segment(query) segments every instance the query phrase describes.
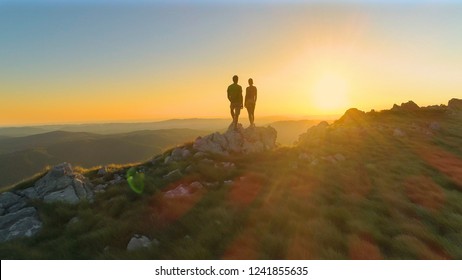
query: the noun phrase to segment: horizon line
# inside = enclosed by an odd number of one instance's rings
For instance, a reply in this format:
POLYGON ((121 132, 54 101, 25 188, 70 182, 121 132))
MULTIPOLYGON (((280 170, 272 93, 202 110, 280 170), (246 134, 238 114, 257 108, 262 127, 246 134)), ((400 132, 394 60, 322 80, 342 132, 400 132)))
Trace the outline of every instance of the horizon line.
MULTIPOLYGON (((230 119, 230 117, 218 116, 213 116, 209 117, 195 117, 173 118, 164 118, 145 120, 142 119, 138 120, 107 120, 97 121, 53 122, 34 123, 4 124, 0 124, 0 129, 7 128, 39 127, 44 126, 67 126, 92 125, 123 124, 141 124, 156 123, 172 121, 195 120, 223 120, 230 119)), ((258 119, 281 118, 279 121, 290 120, 294 121, 301 120, 331 120, 338 119, 342 114, 321 114, 317 115, 272 115, 262 116, 258 119)), ((245 117, 242 119, 246 119, 245 117)))

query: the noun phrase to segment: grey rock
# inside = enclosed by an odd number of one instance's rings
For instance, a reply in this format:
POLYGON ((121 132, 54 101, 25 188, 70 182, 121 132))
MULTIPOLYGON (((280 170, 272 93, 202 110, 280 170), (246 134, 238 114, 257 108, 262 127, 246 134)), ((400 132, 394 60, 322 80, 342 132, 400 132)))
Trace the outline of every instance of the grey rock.
POLYGON ((180 184, 180 185, 173 189, 164 193, 164 197, 167 198, 174 198, 179 197, 186 196, 190 194, 189 187, 182 184, 180 184))
POLYGON ((24 199, 23 199, 18 202, 14 204, 7 209, 7 212, 10 213, 16 212, 21 209, 27 206, 26 200, 24 199))
POLYGON ((124 180, 123 177, 118 174, 114 174, 113 180, 112 180, 108 182, 110 185, 122 183, 121 182, 124 180))
POLYGON ((85 200, 92 201, 94 196, 93 193, 92 189, 84 182, 85 178, 80 178, 84 176, 79 176, 75 178, 74 177, 73 186, 74 190, 79 200, 85 200))
POLYGON ((183 158, 183 149, 181 148, 176 148, 172 151, 171 155, 171 159, 172 158, 175 160, 179 160, 183 158))
POLYGON ((8 228, 18 221, 24 218, 29 217, 34 217, 38 214, 37 213, 36 209, 32 207, 27 207, 13 213, 9 213, 0 217, 0 229, 4 229, 8 228))
POLYGON ((35 217, 26 217, 20 220, 19 220, 15 223, 8 229, 8 233, 3 241, 8 241, 16 238, 25 237, 30 237, 38 233, 42 227, 42 222, 40 221, 35 217))
POLYGON ((32 187, 19 191, 18 192, 19 194, 25 196, 27 198, 31 199, 35 199, 39 197, 39 195, 35 188, 33 187, 32 187))
POLYGON ((63 190, 59 190, 55 192, 50 193, 44 196, 43 200, 47 203, 56 202, 63 202, 71 204, 76 204, 79 202, 79 198, 74 190, 73 186, 69 186, 63 190))
POLYGON ((150 246, 152 242, 148 237, 141 235, 135 234, 130 240, 127 246, 127 250, 130 251, 136 250, 144 248, 148 248, 150 246))
POLYGON ((17 203, 21 201, 22 198, 18 195, 15 194, 11 192, 5 192, 1 194, 0 195, 0 208, 2 208, 6 209, 17 203))
POLYGON ((47 203, 60 201, 65 203, 76 204, 82 199, 93 200, 93 193, 90 182, 83 175, 73 172, 71 164, 63 163, 54 167, 44 176, 35 182, 34 186, 23 190, 20 190, 15 193, 5 193, 0 196, 0 200, 2 212, 0 218, 0 241, 8 240, 20 237, 29 237, 37 233, 42 228, 42 223, 39 218, 36 209, 32 207, 27 207, 28 200, 33 199, 40 199, 47 203))
POLYGON ((65 175, 68 175, 73 173, 73 170, 71 164, 69 163, 63 162, 65 163, 62 163, 53 167, 49 173, 51 177, 55 177, 57 178, 61 177, 65 175))
POLYGON ((4 215, 6 212, 7 211, 3 208, 0 208, 0 216, 4 215))

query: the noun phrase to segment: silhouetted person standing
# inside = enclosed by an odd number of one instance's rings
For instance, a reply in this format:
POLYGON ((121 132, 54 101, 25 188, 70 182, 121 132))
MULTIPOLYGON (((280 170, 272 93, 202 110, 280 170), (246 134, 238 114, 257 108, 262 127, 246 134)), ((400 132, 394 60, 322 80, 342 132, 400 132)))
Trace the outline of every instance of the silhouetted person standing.
POLYGON ((245 106, 248 112, 249 119, 250 123, 250 126, 254 126, 254 112, 256 104, 257 96, 257 89, 253 84, 253 80, 251 77, 248 81, 249 85, 246 89, 245 102, 245 106))
POLYGON ((233 84, 229 85, 227 91, 227 95, 230 102, 230 109, 231 115, 233 119, 233 123, 234 129, 237 129, 238 117, 239 117, 240 111, 243 107, 243 103, 242 88, 241 86, 237 84, 238 80, 238 76, 234 74, 233 79, 233 84))

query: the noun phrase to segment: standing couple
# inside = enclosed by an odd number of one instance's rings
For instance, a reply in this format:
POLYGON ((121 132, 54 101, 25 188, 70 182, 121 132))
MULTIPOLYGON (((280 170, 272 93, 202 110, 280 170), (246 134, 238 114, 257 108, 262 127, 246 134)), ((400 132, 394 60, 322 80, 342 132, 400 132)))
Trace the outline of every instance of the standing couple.
MULTIPOLYGON (((240 111, 243 107, 243 102, 242 87, 238 83, 238 76, 234 74, 233 79, 233 84, 230 85, 227 90, 227 95, 230 102, 230 109, 231 115, 233 119, 233 126, 236 130, 240 111)), ((254 113, 257 97, 257 88, 253 85, 253 81, 251 77, 248 81, 249 85, 246 89, 245 101, 244 105, 248 111, 250 126, 255 126, 254 121, 254 113)))

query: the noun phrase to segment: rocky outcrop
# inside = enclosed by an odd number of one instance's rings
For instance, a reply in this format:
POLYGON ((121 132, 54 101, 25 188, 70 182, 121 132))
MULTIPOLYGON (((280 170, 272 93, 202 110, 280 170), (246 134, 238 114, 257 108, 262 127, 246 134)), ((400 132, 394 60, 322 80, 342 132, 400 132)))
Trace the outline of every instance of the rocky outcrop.
POLYGON ((392 111, 415 111, 420 109, 420 108, 416 103, 412 101, 409 101, 405 103, 400 104, 402 105, 400 106, 394 104, 391 110, 392 111))
POLYGON ((23 197, 12 192, 5 192, 0 195, 0 242, 2 242, 21 237, 29 237, 37 233, 42 228, 42 224, 38 217, 36 209, 32 207, 27 207, 27 200, 23 197))
POLYGON ((63 163, 54 167, 43 177, 36 182, 33 187, 18 192, 19 194, 31 199, 41 199, 47 202, 55 202, 59 201, 72 204, 75 204, 84 199, 91 201, 93 198, 92 184, 82 175, 73 171, 71 164, 67 163, 63 163))
POLYGON ((261 152, 275 148, 276 146, 277 131, 271 127, 254 127, 244 128, 239 123, 237 129, 228 129, 228 131, 223 134, 217 132, 203 137, 198 137, 193 144, 193 148, 200 152, 226 155, 233 154, 248 154, 261 152))
POLYGON ((355 108, 350 108, 352 109, 348 109, 345 113, 336 123, 340 123, 338 124, 345 123, 354 123, 361 122, 365 119, 366 115, 366 113, 365 112, 355 108))
POLYGON ((63 163, 52 168, 45 176, 40 179, 31 187, 22 190, 0 193, 0 242, 8 241, 12 239, 23 237, 30 237, 39 232, 42 226, 37 210, 33 207, 27 206, 30 199, 38 199, 44 201, 45 203, 58 201, 73 204, 75 204, 82 200, 93 200, 93 194, 92 187, 89 182, 83 175, 74 172, 71 165, 67 163, 63 163))
POLYGON ((25 237, 30 237, 34 235, 39 232, 42 226, 42 222, 39 220, 37 212, 35 208, 31 207, 27 207, 19 210, 15 212, 9 213, 5 215, 0 216, 0 242, 8 241, 16 238, 25 237))

